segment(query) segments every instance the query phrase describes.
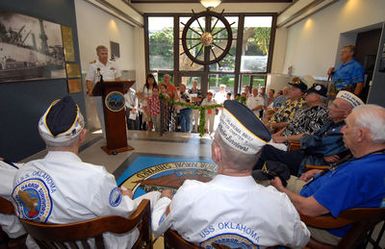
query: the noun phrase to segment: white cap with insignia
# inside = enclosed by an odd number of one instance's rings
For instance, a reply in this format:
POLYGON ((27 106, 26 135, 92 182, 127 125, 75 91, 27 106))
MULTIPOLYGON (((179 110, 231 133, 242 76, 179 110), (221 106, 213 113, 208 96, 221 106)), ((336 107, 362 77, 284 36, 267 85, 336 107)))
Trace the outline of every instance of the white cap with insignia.
POLYGON ((364 103, 359 97, 352 93, 347 91, 341 90, 343 91, 339 91, 336 97, 344 100, 348 102, 353 108, 359 106, 359 105, 363 105, 364 103))
POLYGON ((217 134, 221 137, 224 142, 234 149, 246 154, 257 154, 261 149, 265 145, 271 140, 271 134, 259 119, 255 116, 256 115, 245 106, 238 102, 233 100, 228 100, 224 102, 224 108, 221 115, 217 131, 217 134))

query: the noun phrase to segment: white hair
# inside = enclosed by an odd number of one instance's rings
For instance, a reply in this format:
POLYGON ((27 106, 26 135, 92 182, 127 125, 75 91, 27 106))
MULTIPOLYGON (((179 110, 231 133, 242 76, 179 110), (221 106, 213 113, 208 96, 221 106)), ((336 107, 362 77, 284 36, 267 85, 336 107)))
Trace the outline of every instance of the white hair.
POLYGON ((369 130, 371 134, 372 142, 376 144, 385 144, 385 108, 377 105, 371 104, 366 104, 355 107, 351 112, 355 114, 355 123, 357 127, 370 129, 369 130))

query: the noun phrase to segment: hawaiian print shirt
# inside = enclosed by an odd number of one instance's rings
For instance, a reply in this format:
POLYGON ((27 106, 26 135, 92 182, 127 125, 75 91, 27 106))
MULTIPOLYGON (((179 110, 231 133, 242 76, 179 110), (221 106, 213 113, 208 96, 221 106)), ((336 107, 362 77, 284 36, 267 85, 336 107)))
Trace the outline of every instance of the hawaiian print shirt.
POLYGON ((330 122, 328 116, 328 112, 327 107, 323 105, 318 105, 320 106, 315 106, 306 108, 297 112, 294 119, 290 122, 285 130, 284 129, 283 135, 287 136, 301 134, 309 134, 311 135, 318 131, 319 129, 330 122))
POLYGON ((289 99, 285 102, 285 104, 278 109, 270 120, 271 124, 272 123, 291 122, 294 118, 298 110, 302 109, 306 102, 303 98, 299 98, 299 99, 293 101, 289 99))

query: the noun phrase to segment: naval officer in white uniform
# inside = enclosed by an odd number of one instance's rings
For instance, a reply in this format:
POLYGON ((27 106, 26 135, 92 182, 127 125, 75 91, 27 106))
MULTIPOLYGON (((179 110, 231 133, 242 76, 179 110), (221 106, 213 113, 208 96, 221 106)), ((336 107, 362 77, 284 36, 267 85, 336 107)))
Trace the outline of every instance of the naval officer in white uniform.
MULTIPOLYGON (((29 162, 16 174, 13 186, 12 198, 17 207, 17 213, 20 218, 32 220, 37 222, 63 224, 86 220, 101 216, 117 215, 127 217, 137 208, 140 200, 132 200, 128 190, 119 189, 116 184, 114 176, 106 171, 105 167, 82 162, 78 155, 80 144, 84 141, 86 133, 83 116, 71 97, 67 96, 60 100, 53 102, 40 120, 38 125, 40 134, 47 146, 48 152, 45 158, 29 162)), ((139 236, 139 230, 135 229, 129 233, 122 235, 117 235, 109 233, 104 234, 106 248, 113 249, 120 249, 131 248, 139 236)), ((151 192, 141 198, 149 199, 153 202, 159 199, 160 192, 151 192)))
POLYGON ((306 227, 301 221, 299 215, 287 196, 277 191, 272 187, 265 187, 256 183, 251 176, 252 169, 258 159, 259 152, 266 143, 271 140, 271 135, 250 109, 236 101, 227 100, 224 104, 224 108, 212 146, 212 158, 218 167, 217 174, 212 181, 205 183, 187 179, 172 198, 170 192, 162 193, 161 199, 156 203, 152 215, 152 226, 156 235, 162 234, 169 228, 175 230, 186 240, 206 248, 265 248, 271 246, 282 245, 294 248, 303 248, 309 241, 310 233, 306 227))
MULTIPOLYGON (((108 59, 108 50, 104 45, 99 45, 96 49, 97 54, 98 58, 90 64, 86 77, 87 89, 87 93, 89 96, 93 96, 92 92, 94 87, 96 83, 100 81, 101 75, 104 81, 109 81, 120 80, 121 73, 117 65, 113 62, 108 59)), ((105 136, 105 125, 103 107, 102 96, 95 96, 96 101, 96 105, 98 116, 104 136, 105 136)))

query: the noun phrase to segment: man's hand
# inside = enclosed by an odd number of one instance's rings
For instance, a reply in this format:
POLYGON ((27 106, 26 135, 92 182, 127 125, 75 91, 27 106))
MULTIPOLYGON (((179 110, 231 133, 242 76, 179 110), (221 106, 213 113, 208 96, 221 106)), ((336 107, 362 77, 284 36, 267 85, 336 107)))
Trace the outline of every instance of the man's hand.
POLYGON ((303 181, 307 182, 317 174, 321 172, 322 172, 322 170, 316 169, 311 169, 313 170, 309 170, 302 174, 299 179, 303 180, 303 181))
POLYGON ((282 143, 287 142, 288 139, 284 136, 276 136, 274 137, 273 135, 273 141, 276 143, 282 143))
POLYGON ((327 72, 327 73, 329 76, 334 72, 335 68, 334 67, 330 67, 327 72))
POLYGON ((128 189, 123 186, 119 188, 121 189, 120 190, 122 194, 122 195, 127 196, 132 199, 133 197, 133 193, 132 191, 128 189))
POLYGON ((331 163, 335 163, 339 161, 340 159, 341 158, 337 155, 334 155, 330 156, 325 156, 324 159, 326 162, 331 163))
POLYGON ((278 191, 283 192, 283 191, 285 188, 282 183, 282 182, 279 177, 275 177, 272 181, 271 179, 271 185, 275 187, 278 191))
POLYGON ((170 199, 172 199, 174 194, 173 195, 173 191, 170 189, 166 189, 161 192, 161 197, 159 198, 166 197, 170 199))

